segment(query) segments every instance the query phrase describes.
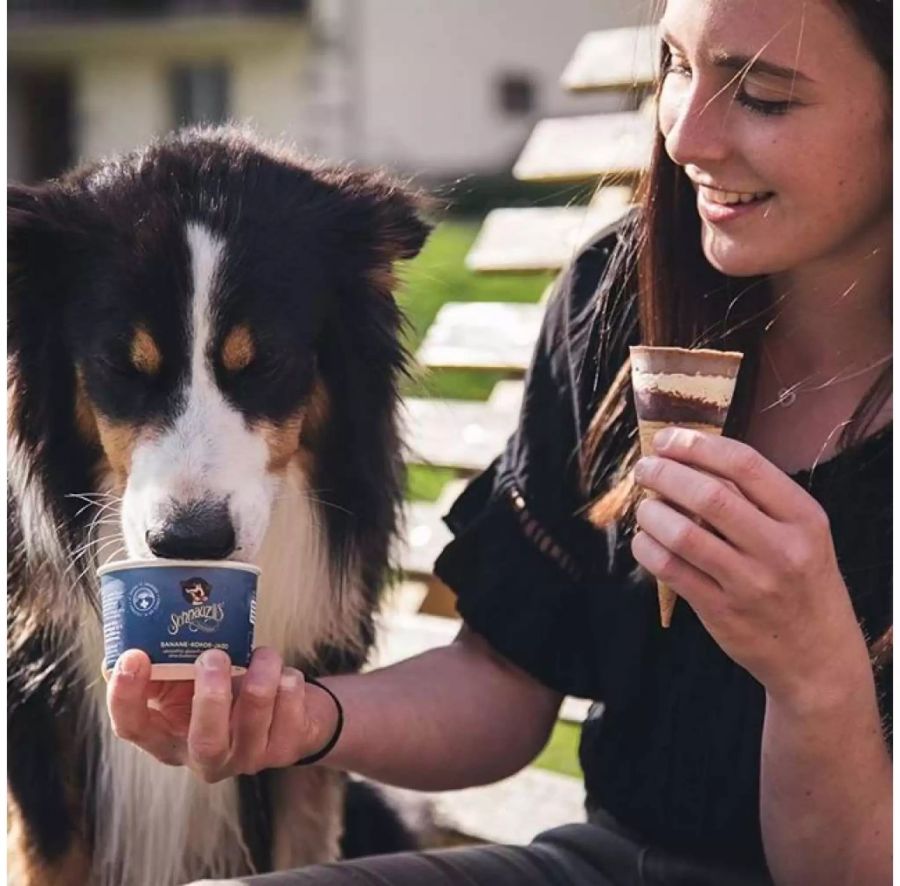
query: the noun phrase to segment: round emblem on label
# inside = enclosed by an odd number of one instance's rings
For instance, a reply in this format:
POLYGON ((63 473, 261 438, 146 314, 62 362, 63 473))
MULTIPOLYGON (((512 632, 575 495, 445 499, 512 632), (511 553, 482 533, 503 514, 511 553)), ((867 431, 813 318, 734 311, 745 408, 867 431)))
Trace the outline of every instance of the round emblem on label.
POLYGON ((160 602, 160 594, 156 587, 148 583, 141 583, 132 588, 129 595, 129 606, 132 612, 139 616, 147 616, 152 614, 159 608, 160 602))

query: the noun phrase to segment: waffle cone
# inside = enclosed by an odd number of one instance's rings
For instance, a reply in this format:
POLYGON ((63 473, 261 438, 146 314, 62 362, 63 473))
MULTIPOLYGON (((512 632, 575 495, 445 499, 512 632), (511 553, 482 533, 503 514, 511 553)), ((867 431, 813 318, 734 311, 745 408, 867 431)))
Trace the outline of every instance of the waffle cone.
MULTIPOLYGON (((654 454, 653 438, 661 430, 668 427, 688 428, 721 435, 741 357, 738 352, 697 351, 669 348, 636 347, 631 349, 633 386, 641 395, 636 397, 641 455, 654 454), (710 418, 716 421, 690 421, 692 413, 696 418, 710 418), (660 420, 673 411, 679 413, 671 420, 660 420), (653 398, 661 398, 665 404, 663 408, 653 402, 653 398), (649 385, 646 374, 655 373, 649 385), (665 394, 655 393, 666 384, 665 394), (645 408, 651 417, 641 415, 645 408), (709 390, 703 390, 708 383, 709 390)), ((661 625, 666 629, 670 626, 677 596, 665 583, 657 581, 661 625)), ((652 491, 646 491, 647 497, 656 497, 652 491)))

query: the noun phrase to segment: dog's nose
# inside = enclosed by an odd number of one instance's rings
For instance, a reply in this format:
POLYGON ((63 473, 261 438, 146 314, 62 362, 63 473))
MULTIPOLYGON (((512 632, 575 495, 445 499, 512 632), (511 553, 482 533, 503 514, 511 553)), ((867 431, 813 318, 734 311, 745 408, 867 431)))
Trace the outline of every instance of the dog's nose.
POLYGON ((148 530, 145 537, 150 550, 156 557, 178 559, 223 559, 234 551, 236 542, 234 529, 227 506, 224 502, 215 504, 195 503, 178 508, 159 525, 148 530))

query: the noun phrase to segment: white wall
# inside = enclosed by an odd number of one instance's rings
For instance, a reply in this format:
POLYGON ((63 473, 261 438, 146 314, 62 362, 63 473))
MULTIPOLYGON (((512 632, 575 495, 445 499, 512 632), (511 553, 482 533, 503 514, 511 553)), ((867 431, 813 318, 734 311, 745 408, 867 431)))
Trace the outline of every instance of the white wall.
POLYGON ((307 49, 303 38, 264 50, 254 49, 236 53, 231 59, 232 73, 231 113, 238 120, 251 122, 256 130, 267 137, 286 139, 293 142, 302 142, 305 134, 305 119, 306 89, 305 70, 307 49))
POLYGON ((620 96, 595 94, 569 95, 559 87, 559 78, 580 39, 588 30, 648 23, 647 5, 642 2, 625 3, 612 0, 344 0, 355 11, 359 69, 354 79, 359 88, 354 151, 368 162, 385 163, 413 170, 452 170, 467 171, 509 169, 536 121, 544 117, 613 110, 622 106, 620 96), (509 70, 530 73, 538 86, 535 112, 526 117, 506 117, 497 107, 496 76, 509 70))
POLYGON ((166 131, 170 124, 170 108, 165 65, 157 59, 116 55, 85 58, 75 69, 75 144, 78 160, 93 159, 143 146, 154 136, 166 131))

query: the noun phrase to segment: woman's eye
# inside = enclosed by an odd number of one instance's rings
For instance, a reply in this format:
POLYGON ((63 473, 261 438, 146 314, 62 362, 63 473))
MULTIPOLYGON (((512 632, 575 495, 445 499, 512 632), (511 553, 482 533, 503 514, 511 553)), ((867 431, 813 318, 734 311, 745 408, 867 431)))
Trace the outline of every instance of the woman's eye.
POLYGON ((788 100, 770 101, 755 98, 746 93, 743 89, 740 89, 736 97, 742 106, 755 113, 767 116, 783 115, 792 107, 793 102, 788 100))
POLYGON ((663 70, 663 77, 667 76, 671 74, 686 76, 690 76, 690 70, 686 63, 683 61, 670 56, 666 61, 663 70))

